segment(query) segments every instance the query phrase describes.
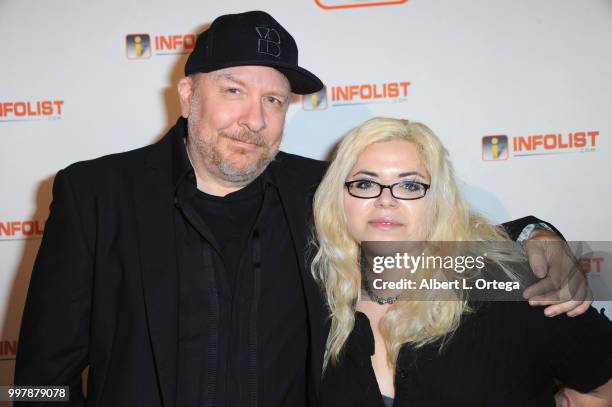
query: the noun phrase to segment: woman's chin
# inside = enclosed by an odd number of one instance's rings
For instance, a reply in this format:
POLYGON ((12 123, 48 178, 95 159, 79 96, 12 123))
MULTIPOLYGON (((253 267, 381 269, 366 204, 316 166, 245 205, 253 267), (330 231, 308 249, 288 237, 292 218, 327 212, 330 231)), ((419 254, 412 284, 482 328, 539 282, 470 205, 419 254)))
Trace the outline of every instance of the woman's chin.
POLYGON ((377 234, 372 234, 367 237, 364 241, 387 241, 391 242, 396 241, 407 241, 414 240, 404 234, 396 233, 375 233, 377 234))

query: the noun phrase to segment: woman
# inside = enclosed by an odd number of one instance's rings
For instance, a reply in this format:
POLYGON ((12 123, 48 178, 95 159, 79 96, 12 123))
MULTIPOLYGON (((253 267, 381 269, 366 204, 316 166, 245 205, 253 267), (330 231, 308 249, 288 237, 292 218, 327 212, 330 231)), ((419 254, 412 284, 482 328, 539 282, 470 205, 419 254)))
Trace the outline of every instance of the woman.
MULTIPOLYGON (((311 270, 324 289, 330 311, 331 326, 326 348, 321 398, 322 406, 528 406, 554 406, 555 379, 579 391, 576 395, 611 405, 612 382, 611 323, 593 309, 578 317, 547 318, 524 302, 471 303, 459 289, 457 301, 395 301, 391 298, 368 298, 368 291, 363 289, 359 263, 359 244, 364 241, 501 241, 510 240, 502 229, 489 224, 470 212, 457 187, 447 152, 433 133, 424 125, 403 120, 376 118, 368 121, 350 133, 341 143, 334 159, 315 196, 314 213, 318 249, 311 270)), ((501 251, 489 254, 488 261, 513 276, 508 267, 513 256, 501 251)))

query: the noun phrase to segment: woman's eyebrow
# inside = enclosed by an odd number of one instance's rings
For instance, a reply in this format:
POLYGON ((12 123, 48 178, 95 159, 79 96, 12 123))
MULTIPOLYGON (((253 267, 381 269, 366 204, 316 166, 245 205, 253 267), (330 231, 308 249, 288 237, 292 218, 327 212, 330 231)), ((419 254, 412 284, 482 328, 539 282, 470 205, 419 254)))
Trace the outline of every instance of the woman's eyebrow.
POLYGON ((398 176, 398 178, 401 178, 414 175, 420 176, 421 178, 425 178, 425 176, 416 171, 412 171, 408 172, 400 173, 398 176))
MULTIPOLYGON (((410 171, 408 172, 404 172, 397 175, 398 178, 404 178, 404 177, 416 175, 422 178, 426 177, 417 171, 410 171)), ((372 177, 378 177, 378 174, 374 172, 362 170, 359 171, 352 175, 352 177, 354 177, 360 174, 372 177)))
POLYGON ((364 170, 360 171, 359 171, 352 175, 352 177, 354 177, 360 174, 361 174, 373 177, 378 177, 378 174, 373 172, 367 171, 362 171, 364 170))

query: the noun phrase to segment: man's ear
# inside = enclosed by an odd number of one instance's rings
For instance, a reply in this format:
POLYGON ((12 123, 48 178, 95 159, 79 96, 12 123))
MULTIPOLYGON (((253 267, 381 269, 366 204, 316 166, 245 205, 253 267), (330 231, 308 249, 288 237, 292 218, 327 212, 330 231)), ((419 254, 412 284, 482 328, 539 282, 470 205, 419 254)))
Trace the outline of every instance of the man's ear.
POLYGON ((184 77, 180 79, 177 85, 177 90, 178 90, 181 114, 183 118, 188 118, 189 114, 190 99, 194 91, 193 87, 194 85, 192 78, 188 77, 184 77))

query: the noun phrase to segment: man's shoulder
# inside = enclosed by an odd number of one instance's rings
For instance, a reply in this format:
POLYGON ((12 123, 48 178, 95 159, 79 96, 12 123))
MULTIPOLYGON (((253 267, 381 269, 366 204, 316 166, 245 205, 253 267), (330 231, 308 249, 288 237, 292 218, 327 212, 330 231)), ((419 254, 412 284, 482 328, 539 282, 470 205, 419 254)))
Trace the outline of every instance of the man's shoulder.
POLYGON ((125 176, 137 168, 142 168, 151 152, 159 148, 160 142, 153 144, 127 151, 110 154, 87 160, 76 162, 63 169, 63 172, 72 176, 77 176, 81 174, 91 176, 97 176, 116 174, 125 176))
POLYGON ((134 179, 141 178, 148 161, 154 157, 165 156, 170 157, 170 154, 151 154, 155 152, 159 153, 163 147, 163 140, 154 144, 123 152, 106 155, 92 159, 76 162, 68 166, 59 172, 65 177, 77 192, 86 193, 92 193, 106 191, 117 191, 123 187, 133 184, 134 179))
POLYGON ((276 164, 280 164, 285 170, 298 172, 303 176, 310 176, 319 179, 323 176, 328 166, 328 162, 301 156, 280 151, 274 160, 276 164))

